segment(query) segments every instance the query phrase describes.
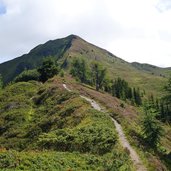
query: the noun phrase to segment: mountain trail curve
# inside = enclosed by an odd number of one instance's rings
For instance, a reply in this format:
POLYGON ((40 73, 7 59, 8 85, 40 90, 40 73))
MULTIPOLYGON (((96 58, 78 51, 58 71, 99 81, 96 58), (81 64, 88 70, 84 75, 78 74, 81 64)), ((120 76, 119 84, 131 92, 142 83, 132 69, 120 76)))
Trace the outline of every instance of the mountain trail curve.
MULTIPOLYGON (((136 169, 136 171, 147 171, 147 170, 140 159, 136 151, 132 148, 127 139, 120 124, 113 118, 111 117, 112 120, 116 128, 116 130, 118 134, 120 143, 121 143, 122 147, 128 150, 129 152, 129 154, 134 165, 136 169)), ((90 103, 93 108, 99 111, 103 112, 102 108, 99 105, 96 101, 84 96, 80 95, 80 97, 84 99, 90 103)), ((63 84, 63 86, 67 91, 71 92, 71 90, 65 85, 67 84, 63 84)))

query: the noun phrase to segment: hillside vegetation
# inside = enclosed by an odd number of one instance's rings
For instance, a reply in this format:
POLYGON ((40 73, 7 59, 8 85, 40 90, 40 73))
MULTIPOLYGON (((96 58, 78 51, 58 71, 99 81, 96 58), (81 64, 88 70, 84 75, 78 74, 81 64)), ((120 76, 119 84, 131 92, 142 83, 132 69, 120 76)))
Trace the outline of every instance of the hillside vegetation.
MULTIPOLYGON (((162 135, 160 142, 157 146, 157 149, 152 147, 152 144, 149 143, 147 139, 143 136, 143 127, 142 122, 144 117, 146 116, 143 110, 143 109, 142 105, 141 107, 131 106, 130 104, 118 99, 119 98, 113 97, 109 94, 102 91, 98 92, 94 90, 96 89, 89 86, 73 81, 71 77, 67 78, 67 83, 68 87, 72 90, 73 89, 84 95, 96 100, 97 101, 104 107, 110 111, 110 115, 116 119, 122 126, 131 144, 137 151, 141 158, 144 162, 146 164, 147 170, 153 171, 160 170, 170 170, 171 166, 171 141, 170 137, 171 133, 171 126, 167 123, 163 123, 158 120, 154 120, 155 122, 150 122, 149 120, 149 124, 154 124, 153 126, 158 129, 155 124, 155 123, 156 121, 163 130, 162 135)), ((153 115, 153 112, 149 113, 153 115)), ((152 110, 156 111, 153 108, 152 110)), ((152 138, 151 136, 150 139, 152 138)))
POLYGON ((19 82, 14 84, 8 85, 5 89, 0 91, 0 107, 1 111, 0 120, 0 168, 2 169, 15 170, 28 170, 42 169, 63 170, 70 169, 77 170, 103 170, 108 168, 110 170, 133 170, 133 167, 127 153, 120 147, 115 129, 113 124, 109 117, 105 114, 97 111, 91 108, 90 104, 80 97, 77 93, 65 91, 62 85, 62 81, 59 77, 58 79, 49 81, 45 84, 41 84, 35 81, 25 82, 19 82))
POLYGON ((166 81, 166 78, 169 74, 170 70, 169 68, 161 69, 157 67, 154 68, 149 65, 142 69, 141 65, 135 65, 127 62, 119 58, 107 51, 103 49, 89 43, 79 37, 74 35, 71 35, 65 38, 53 40, 49 41, 44 44, 39 45, 30 51, 29 53, 10 61, 0 64, 0 74, 2 74, 5 83, 12 81, 16 76, 26 69, 33 69, 39 66, 44 58, 48 56, 52 56, 59 61, 62 65, 62 67, 69 71, 70 69, 72 60, 76 57, 82 58, 86 60, 89 64, 94 60, 102 63, 104 67, 108 68, 108 72, 112 79, 119 77, 126 79, 131 86, 135 86, 145 90, 148 93, 152 93, 161 96, 162 94, 162 88, 166 81))
POLYGON ((44 44, 39 45, 33 49, 27 54, 25 54, 10 61, 0 64, 0 74, 2 74, 5 84, 11 81, 18 75, 25 70, 29 69, 33 69, 38 67, 42 62, 44 58, 48 56, 52 56, 58 59, 63 56, 63 55, 66 51, 71 45, 71 42, 74 37, 75 36, 71 35, 67 37, 62 39, 51 40, 49 41, 44 44))
POLYGON ((171 68, 163 68, 148 64, 141 64, 137 62, 133 62, 132 64, 131 62, 132 66, 133 66, 138 69, 138 70, 143 71, 150 74, 159 76, 163 77, 167 77, 170 76, 171 72, 171 68))
POLYGON ((128 148, 123 149, 120 145, 118 136, 111 118, 112 117, 120 123, 128 139, 130 144, 137 152, 144 167, 151 171, 157 170, 166 171, 171 168, 171 141, 170 137, 171 133, 171 78, 168 80, 170 68, 161 68, 146 64, 133 63, 129 63, 117 57, 105 50, 93 45, 78 37, 78 36, 71 35, 65 38, 54 40, 38 46, 25 55, 0 65, 0 169, 5 170, 110 170, 135 170, 133 164, 130 160, 130 152, 128 148), (85 99, 96 100, 100 105, 104 112, 96 111, 85 99), (64 82, 69 87, 68 92, 63 86, 64 82), (87 98, 84 99, 79 95, 83 95, 87 98))

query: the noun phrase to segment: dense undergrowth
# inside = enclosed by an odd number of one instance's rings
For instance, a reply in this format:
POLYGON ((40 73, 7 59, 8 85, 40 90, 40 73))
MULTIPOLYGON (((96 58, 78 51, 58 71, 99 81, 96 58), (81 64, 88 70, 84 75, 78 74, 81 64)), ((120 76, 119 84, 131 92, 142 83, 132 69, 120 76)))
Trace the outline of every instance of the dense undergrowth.
POLYGON ((91 108, 90 104, 80 97, 78 93, 66 91, 62 86, 62 83, 55 83, 51 80, 45 84, 41 84, 35 81, 31 81, 29 82, 19 82, 14 84, 8 85, 5 89, 0 91, 0 169, 5 170, 70 170, 133 170, 132 163, 129 159, 128 155, 119 145, 117 135, 113 124, 109 117, 105 114, 97 111, 91 108))
POLYGON ((162 142, 158 143, 156 148, 153 148, 146 138, 143 134, 143 126, 142 122, 145 115, 144 112, 143 107, 134 107, 118 99, 114 98, 110 95, 104 92, 98 92, 93 89, 93 88, 86 85, 82 85, 82 86, 78 83, 72 83, 70 87, 76 90, 76 89, 83 94, 89 96, 97 101, 109 111, 110 111, 111 116, 115 118, 121 124, 128 139, 130 143, 136 150, 147 169, 151 171, 157 170, 170 170, 171 166, 171 157, 170 153, 171 145, 170 137, 171 133, 171 128, 169 124, 161 123, 163 122, 158 121, 159 126, 161 126, 163 130, 162 133, 163 131, 160 141, 162 142))
POLYGON ((101 156, 89 154, 85 154, 76 152, 70 153, 72 152, 59 152, 51 151, 33 152, 35 151, 27 152, 19 152, 15 151, 1 152, 0 155, 0 168, 4 170, 10 170, 8 171, 19 170, 60 170, 58 171, 65 170, 86 170, 90 171, 99 170, 99 171, 104 170, 126 170, 124 171, 132 170, 131 165, 131 164, 128 159, 128 155, 124 152, 122 152, 117 149, 114 150, 114 151, 105 155, 101 156))

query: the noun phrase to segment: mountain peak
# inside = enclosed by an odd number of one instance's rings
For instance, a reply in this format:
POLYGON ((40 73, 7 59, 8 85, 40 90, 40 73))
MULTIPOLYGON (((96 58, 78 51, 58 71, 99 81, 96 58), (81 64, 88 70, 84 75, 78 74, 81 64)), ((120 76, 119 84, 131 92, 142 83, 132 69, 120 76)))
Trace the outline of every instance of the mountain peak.
POLYGON ((58 60, 63 61, 67 60, 68 61, 68 65, 70 65, 73 59, 73 58, 78 57, 83 58, 89 62, 89 64, 93 61, 97 61, 103 63, 105 67, 110 68, 112 75, 117 75, 123 77, 125 77, 126 74, 130 73, 130 78, 135 77, 135 71, 137 76, 139 73, 140 75, 147 74, 147 73, 151 75, 153 74, 162 77, 168 70, 166 71, 157 68, 157 70, 161 70, 156 73, 156 68, 150 66, 150 67, 145 66, 145 70, 144 68, 135 66, 135 64, 131 64, 119 58, 106 50, 99 47, 90 43, 78 36, 73 34, 71 34, 64 38, 57 39, 53 40, 50 40, 43 44, 41 44, 32 49, 29 53, 21 56, 5 63, 0 64, 0 73, 3 77, 4 78, 4 82, 7 83, 14 79, 14 77, 21 73, 23 70, 28 69, 33 69, 39 66, 41 63, 44 57, 51 56, 52 56, 58 60), (148 68, 148 73, 147 71, 148 68), (131 70, 132 72, 129 71, 131 70))
POLYGON ((74 39, 82 39, 78 36, 73 34, 69 35, 65 38, 74 39))

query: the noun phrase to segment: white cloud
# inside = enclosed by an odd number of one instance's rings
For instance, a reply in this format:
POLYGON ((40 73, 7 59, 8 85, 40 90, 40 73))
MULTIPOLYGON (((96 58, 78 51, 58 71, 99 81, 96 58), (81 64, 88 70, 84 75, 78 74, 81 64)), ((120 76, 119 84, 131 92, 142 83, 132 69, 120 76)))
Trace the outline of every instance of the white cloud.
POLYGON ((170 9, 171 7, 171 1, 169 0, 159 0, 156 6, 159 11, 161 12, 165 12, 165 11, 170 9))
POLYGON ((171 15, 170 4, 170 0, 100 0, 23 0, 1 0, 6 6, 6 14, 0 15, 0 62, 6 61, 29 51, 33 47, 50 39, 54 39, 66 36, 70 34, 76 34, 93 43, 109 50, 113 53, 126 60, 131 61, 147 62, 153 64, 161 66, 171 66, 171 50, 170 46, 171 38, 171 26, 170 21, 171 15))

